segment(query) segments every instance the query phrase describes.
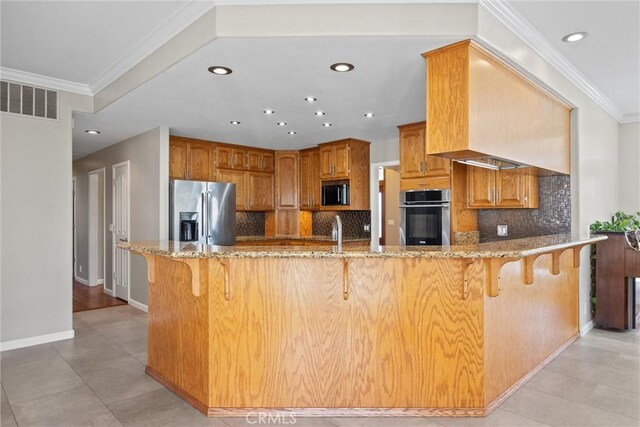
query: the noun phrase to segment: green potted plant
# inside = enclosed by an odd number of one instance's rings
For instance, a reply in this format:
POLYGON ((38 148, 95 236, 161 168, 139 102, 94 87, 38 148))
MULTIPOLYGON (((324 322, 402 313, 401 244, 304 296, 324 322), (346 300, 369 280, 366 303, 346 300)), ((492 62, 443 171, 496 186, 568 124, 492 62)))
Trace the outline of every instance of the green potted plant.
MULTIPOLYGON (((612 216, 611 221, 596 221, 589 227, 592 234, 608 234, 612 233, 621 234, 626 232, 640 229, 640 212, 636 212, 635 214, 627 214, 621 211, 618 211, 612 216)), ((596 295, 596 245, 591 245, 591 266, 592 270, 591 281, 591 310, 594 314, 597 300, 596 295)))

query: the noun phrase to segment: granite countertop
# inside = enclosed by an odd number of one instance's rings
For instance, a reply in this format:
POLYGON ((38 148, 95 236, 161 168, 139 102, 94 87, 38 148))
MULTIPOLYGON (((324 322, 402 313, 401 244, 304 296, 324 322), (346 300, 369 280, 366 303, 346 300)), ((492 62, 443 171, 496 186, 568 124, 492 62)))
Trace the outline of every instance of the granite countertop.
POLYGON ((608 238, 598 235, 583 235, 567 233, 468 245, 436 246, 355 246, 343 247, 343 251, 337 251, 336 246, 216 246, 193 243, 168 241, 118 243, 118 247, 128 249, 132 252, 176 258, 422 258, 519 258, 592 243, 608 238))
MULTIPOLYGON (((331 236, 317 235, 311 236, 243 236, 239 236, 235 239, 239 242, 263 241, 276 240, 289 240, 312 241, 332 241, 331 236)), ((368 242, 372 239, 365 237, 343 237, 343 242, 368 242)))

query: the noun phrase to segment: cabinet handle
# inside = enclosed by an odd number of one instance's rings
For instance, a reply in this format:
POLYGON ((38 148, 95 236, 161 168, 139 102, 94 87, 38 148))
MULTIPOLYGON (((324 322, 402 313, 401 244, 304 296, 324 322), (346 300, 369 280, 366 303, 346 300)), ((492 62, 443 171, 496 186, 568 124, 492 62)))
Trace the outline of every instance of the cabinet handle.
POLYGON ((525 194, 524 199, 525 205, 528 201, 528 196, 526 195, 525 194))

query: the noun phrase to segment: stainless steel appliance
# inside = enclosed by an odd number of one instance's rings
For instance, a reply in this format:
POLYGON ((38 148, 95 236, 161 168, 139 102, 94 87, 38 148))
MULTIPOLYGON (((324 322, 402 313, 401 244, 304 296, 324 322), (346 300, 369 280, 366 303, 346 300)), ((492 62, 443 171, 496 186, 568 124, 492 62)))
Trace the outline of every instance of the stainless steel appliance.
POLYGON ((450 241, 450 190, 444 189, 442 190, 430 190, 404 191, 400 193, 401 224, 400 229, 400 245, 448 245, 450 241))
POLYGON ((323 184, 322 189, 322 205, 326 206, 349 205, 349 184, 323 184))
POLYGON ((169 200, 170 212, 170 224, 169 239, 215 245, 234 245, 236 241, 236 185, 232 183, 174 180, 170 182, 169 200))

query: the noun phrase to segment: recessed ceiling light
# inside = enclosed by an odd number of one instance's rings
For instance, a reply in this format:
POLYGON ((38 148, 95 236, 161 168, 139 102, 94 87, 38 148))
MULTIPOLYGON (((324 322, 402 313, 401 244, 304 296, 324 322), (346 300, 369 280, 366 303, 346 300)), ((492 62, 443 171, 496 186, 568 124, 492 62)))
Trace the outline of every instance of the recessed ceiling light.
POLYGON ((325 127, 329 127, 333 125, 330 123, 323 123, 322 126, 325 127))
POLYGON ((238 121, 234 120, 230 122, 232 125, 238 125, 241 123, 238 121))
POLYGON ((330 66, 330 69, 337 72, 348 72, 354 69, 353 65, 349 63, 335 63, 330 66))
POLYGON ((287 123, 285 122, 278 122, 277 125, 280 126, 286 126, 287 123))
POLYGON ((314 114, 317 116, 324 116, 326 113, 322 111, 316 111, 314 114))
POLYGON ((374 117, 374 113, 370 112, 368 112, 364 114, 365 117, 370 118, 374 117))
POLYGON ((312 103, 312 102, 316 102, 317 100, 317 98, 309 96, 305 98, 305 101, 312 103))
POLYGON ((219 75, 227 75, 232 73, 232 71, 230 68, 222 66, 212 66, 208 68, 208 71, 214 74, 219 75))
POLYGON ((574 32, 576 33, 571 33, 563 37, 562 40, 564 42, 573 42, 578 41, 586 37, 587 33, 585 32, 574 32))
POLYGON ((294 135, 298 132, 294 131, 289 131, 288 134, 290 135, 294 135))
POLYGON ((85 132, 92 135, 96 135, 101 133, 100 131, 94 130, 85 130, 85 132))
POLYGON ((264 114, 271 115, 275 113, 275 111, 270 109, 266 109, 265 111, 264 109, 264 114))

